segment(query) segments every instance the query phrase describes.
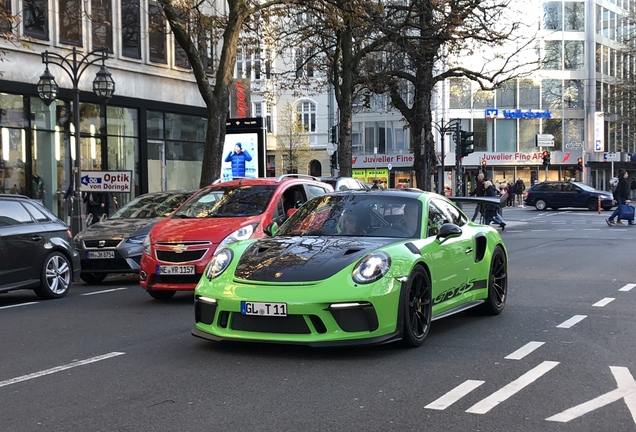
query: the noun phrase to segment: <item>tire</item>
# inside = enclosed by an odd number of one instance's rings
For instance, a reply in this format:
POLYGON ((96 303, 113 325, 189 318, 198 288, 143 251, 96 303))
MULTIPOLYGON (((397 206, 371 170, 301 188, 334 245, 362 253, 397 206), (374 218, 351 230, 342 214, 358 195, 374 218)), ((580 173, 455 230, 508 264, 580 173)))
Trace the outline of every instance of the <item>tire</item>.
POLYGON ((172 298, 175 294, 177 290, 147 290, 148 294, 153 298, 157 300, 168 300, 172 298))
POLYGON ((70 289, 73 271, 71 263, 67 256, 59 252, 52 252, 46 258, 41 272, 40 285, 33 290, 39 298, 46 299, 54 299, 64 297, 70 289))
POLYGON ((545 201, 541 199, 540 199, 535 202, 535 207, 536 209, 541 211, 546 209, 547 207, 547 205, 545 201))
POLYGON ((430 279, 426 271, 422 267, 416 266, 405 285, 406 292, 404 296, 403 305, 403 324, 402 322, 403 334, 402 343, 406 348, 418 347, 422 345, 428 334, 431 325, 432 305, 432 289, 430 279))
POLYGON ((105 273, 82 273, 81 272, 80 277, 85 283, 90 284, 98 284, 102 282, 107 276, 109 274, 105 273))
POLYGON ((488 295, 484 303, 478 306, 478 311, 486 315, 499 315, 503 310, 505 306, 507 298, 507 258, 502 248, 498 245, 492 255, 488 281, 488 295))
POLYGON ((596 211, 598 208, 598 200, 596 199, 589 199, 586 204, 587 209, 591 211, 596 211))

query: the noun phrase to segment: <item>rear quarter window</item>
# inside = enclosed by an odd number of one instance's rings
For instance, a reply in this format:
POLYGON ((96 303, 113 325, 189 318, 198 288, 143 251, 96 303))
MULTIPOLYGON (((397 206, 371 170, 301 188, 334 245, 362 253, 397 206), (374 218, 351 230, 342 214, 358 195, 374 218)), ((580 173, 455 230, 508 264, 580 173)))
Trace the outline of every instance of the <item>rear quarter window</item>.
POLYGON ((9 201, 0 201, 0 226, 12 226, 22 224, 34 223, 33 219, 29 213, 21 203, 17 201, 7 200, 9 201))

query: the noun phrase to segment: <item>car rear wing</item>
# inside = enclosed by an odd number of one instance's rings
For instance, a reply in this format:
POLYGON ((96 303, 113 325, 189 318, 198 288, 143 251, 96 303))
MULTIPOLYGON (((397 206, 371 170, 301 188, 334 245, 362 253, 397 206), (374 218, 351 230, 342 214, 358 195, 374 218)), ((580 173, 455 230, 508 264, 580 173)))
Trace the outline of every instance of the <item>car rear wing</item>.
POLYGON ((463 203, 479 205, 480 204, 488 204, 502 207, 505 206, 506 200, 507 198, 505 194, 500 197, 485 197, 469 196, 471 197, 454 196, 448 198, 455 203, 461 209, 463 203))

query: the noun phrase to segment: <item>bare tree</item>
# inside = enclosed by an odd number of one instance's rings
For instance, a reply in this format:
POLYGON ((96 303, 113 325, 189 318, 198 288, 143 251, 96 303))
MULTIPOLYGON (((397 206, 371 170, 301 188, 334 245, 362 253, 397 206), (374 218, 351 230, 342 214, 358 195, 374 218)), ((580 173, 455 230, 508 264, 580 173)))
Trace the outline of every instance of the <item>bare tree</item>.
POLYGON ((388 93, 394 106, 401 112, 409 127, 411 147, 415 159, 414 168, 418 187, 431 190, 431 179, 437 165, 432 127, 431 103, 438 83, 451 77, 466 77, 478 83, 483 90, 492 89, 509 79, 527 74, 537 66, 536 55, 526 59, 520 54, 529 53, 534 46, 533 32, 511 14, 513 2, 508 0, 411 0, 402 2, 390 2, 385 5, 384 17, 378 30, 389 40, 389 44, 383 47, 382 56, 366 57, 369 61, 364 71, 367 79, 367 86, 377 93, 388 93))
POLYGON ((308 171, 308 163, 312 158, 314 153, 311 149, 310 145, 310 141, 302 122, 298 119, 297 114, 292 105, 288 103, 280 112, 278 129, 279 133, 276 137, 277 141, 276 149, 278 153, 282 155, 284 171, 288 174, 306 174, 308 171))
POLYGON ((273 6, 285 3, 285 0, 260 1, 256 0, 228 0, 221 2, 202 0, 158 0, 179 46, 183 49, 190 64, 200 92, 206 106, 207 118, 206 140, 203 158, 200 186, 208 185, 221 174, 221 165, 218 161, 221 154, 226 130, 226 122, 229 112, 229 98, 234 76, 238 48, 244 31, 254 30, 258 20, 254 18, 254 23, 250 22, 253 17, 262 17, 273 6), (219 45, 219 56, 215 61, 215 69, 213 77, 208 77, 208 69, 202 54, 206 39, 212 36, 210 43, 219 45), (220 10, 216 9, 217 4, 221 6, 220 10))

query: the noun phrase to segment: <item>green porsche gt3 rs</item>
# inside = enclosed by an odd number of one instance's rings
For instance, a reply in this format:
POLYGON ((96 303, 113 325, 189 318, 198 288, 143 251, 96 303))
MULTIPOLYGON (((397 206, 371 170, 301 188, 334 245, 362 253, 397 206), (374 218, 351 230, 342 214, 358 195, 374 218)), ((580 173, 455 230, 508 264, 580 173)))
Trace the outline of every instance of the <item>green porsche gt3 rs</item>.
POLYGON ((430 329, 431 321, 475 307, 485 314, 496 315, 503 311, 507 296, 507 250, 498 231, 488 226, 473 223, 452 201, 438 194, 414 190, 372 190, 338 192, 317 197, 304 204, 277 230, 273 223, 265 231, 277 231, 268 238, 236 242, 216 252, 195 290, 195 326, 191 334, 205 339, 302 344, 316 346, 381 344, 398 340, 410 348, 422 345, 430 329))

